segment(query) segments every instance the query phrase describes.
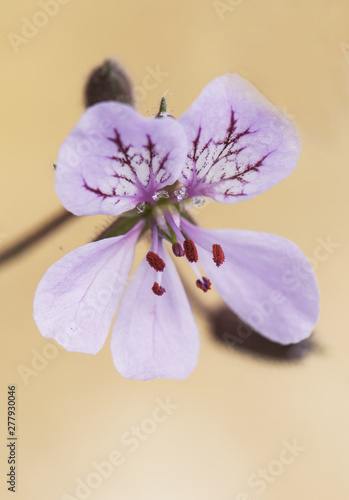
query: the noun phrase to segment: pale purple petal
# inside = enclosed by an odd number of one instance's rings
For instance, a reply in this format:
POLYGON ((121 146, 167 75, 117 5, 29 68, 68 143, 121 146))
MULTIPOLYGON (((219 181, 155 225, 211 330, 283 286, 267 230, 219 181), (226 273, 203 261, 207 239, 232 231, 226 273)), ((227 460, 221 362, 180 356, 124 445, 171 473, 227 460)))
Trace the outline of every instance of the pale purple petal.
POLYGON ((164 257, 166 265, 163 275, 162 285, 167 291, 161 296, 156 296, 151 289, 156 278, 156 272, 143 260, 132 279, 126 290, 119 309, 112 333, 111 346, 114 363, 119 372, 126 378, 135 378, 143 380, 158 378, 168 378, 183 379, 191 373, 197 364, 199 349, 199 333, 191 309, 182 284, 172 261, 166 253, 164 257))
POLYGON ((111 322, 127 281, 133 260, 135 245, 143 224, 138 224, 128 234, 87 244, 70 252, 50 267, 41 280, 37 288, 34 300, 34 318, 42 335, 47 338, 53 338, 67 350, 95 354, 102 348, 110 328, 111 322))
POLYGON ((178 120, 185 129, 190 145, 185 166, 179 179, 187 188, 188 196, 207 196, 223 203, 233 203, 250 198, 265 191, 288 176, 295 167, 301 150, 301 141, 295 124, 286 114, 275 107, 249 82, 237 74, 227 74, 209 83, 189 109, 178 120))
POLYGON ((183 130, 176 120, 170 117, 164 117, 160 119, 142 117, 138 112, 129 105, 113 102, 103 102, 88 108, 60 148, 58 158, 55 177, 57 194, 66 209, 77 215, 107 214, 116 215, 133 208, 140 202, 154 203, 152 196, 160 189, 177 181, 186 154, 187 140, 183 130))
POLYGON ((319 312, 319 292, 315 274, 309 261, 294 243, 284 238, 272 234, 241 230, 204 230, 183 221, 183 228, 197 244, 208 249, 204 251, 198 247, 199 261, 218 292, 229 307, 243 320, 267 338, 282 344, 287 344, 299 342, 310 335, 317 321, 319 312), (217 268, 212 259, 212 255, 209 251, 214 243, 220 244, 225 254, 225 263, 217 268))

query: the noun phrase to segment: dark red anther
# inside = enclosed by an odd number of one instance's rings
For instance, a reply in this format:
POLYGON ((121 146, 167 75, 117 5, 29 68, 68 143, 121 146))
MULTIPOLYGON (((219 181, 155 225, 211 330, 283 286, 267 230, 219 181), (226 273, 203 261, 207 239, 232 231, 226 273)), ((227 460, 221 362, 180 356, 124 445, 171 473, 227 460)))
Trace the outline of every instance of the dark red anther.
POLYGON ((166 291, 164 287, 160 286, 157 282, 154 282, 154 284, 152 288, 153 293, 158 296, 162 296, 166 291))
POLYGON ((197 280, 196 282, 196 286, 202 290, 206 293, 207 291, 211 289, 211 281, 205 277, 202 277, 202 280, 197 280))
POLYGON ((164 269, 166 265, 159 255, 152 251, 149 251, 146 256, 146 259, 150 266, 156 270, 162 272, 164 269))
POLYGON ((178 242, 172 244, 172 250, 174 254, 176 257, 180 257, 184 256, 184 251, 180 243, 178 242))
POLYGON ((218 268, 220 266, 224 263, 225 259, 225 256, 223 251, 220 245, 218 244, 213 244, 212 248, 213 256, 213 260, 218 268))
POLYGON ((183 244, 184 248, 184 252, 187 259, 190 263, 193 263, 198 261, 198 255, 196 247, 194 242, 190 239, 186 239, 183 244))

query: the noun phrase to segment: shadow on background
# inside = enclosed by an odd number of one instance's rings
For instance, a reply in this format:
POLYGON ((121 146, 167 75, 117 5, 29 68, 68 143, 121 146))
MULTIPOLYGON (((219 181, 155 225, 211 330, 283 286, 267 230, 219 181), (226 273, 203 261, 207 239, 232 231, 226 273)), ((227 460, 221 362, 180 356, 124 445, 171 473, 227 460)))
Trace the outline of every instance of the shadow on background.
POLYGON ((312 352, 320 350, 312 337, 295 344, 287 345, 281 345, 271 341, 261 335, 244 322, 233 312, 227 306, 222 306, 214 312, 209 313, 209 321, 212 338, 217 342, 229 348, 255 356, 263 358, 284 361, 299 361, 303 359, 312 352))

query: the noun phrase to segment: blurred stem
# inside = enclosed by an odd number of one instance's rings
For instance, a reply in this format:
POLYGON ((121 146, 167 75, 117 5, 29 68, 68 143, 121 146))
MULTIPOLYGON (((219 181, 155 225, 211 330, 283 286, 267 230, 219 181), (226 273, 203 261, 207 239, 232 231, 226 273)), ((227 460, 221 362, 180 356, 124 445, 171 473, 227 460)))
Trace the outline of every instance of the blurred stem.
POLYGON ((73 214, 61 209, 60 211, 48 220, 44 221, 41 225, 6 249, 0 253, 0 266, 20 255, 26 250, 38 243, 52 232, 62 226, 67 222, 75 217, 73 214))

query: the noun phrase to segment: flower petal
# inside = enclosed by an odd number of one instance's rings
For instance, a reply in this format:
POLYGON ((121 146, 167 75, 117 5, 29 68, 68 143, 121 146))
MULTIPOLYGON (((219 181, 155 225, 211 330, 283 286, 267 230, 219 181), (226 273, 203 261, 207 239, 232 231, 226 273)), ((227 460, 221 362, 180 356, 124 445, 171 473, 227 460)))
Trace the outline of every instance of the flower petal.
POLYGON ((112 319, 127 281, 133 260, 134 248, 143 225, 137 224, 128 234, 87 244, 70 252, 50 267, 41 280, 37 288, 34 300, 34 318, 42 335, 47 338, 53 338, 67 350, 96 354, 102 347, 109 331, 112 319))
POLYGON ((199 261, 218 292, 229 307, 243 320, 267 338, 281 344, 287 344, 299 342, 310 335, 317 321, 319 312, 319 292, 315 274, 309 261, 294 243, 284 238, 272 234, 241 230, 203 230, 184 221, 182 226, 197 244, 209 250, 215 242, 220 244, 225 254, 225 263, 218 268, 214 264, 211 253, 198 247, 199 261))
POLYGON ((129 105, 115 102, 103 102, 88 108, 62 145, 59 151, 56 172, 56 191, 65 208, 76 215, 104 214, 117 215, 134 208, 140 202, 154 203, 152 196, 160 189, 175 182, 178 178, 187 148, 187 139, 181 126, 171 116, 159 119, 143 117, 129 105))
POLYGON ((156 273, 144 259, 132 279, 123 297, 112 333, 111 346, 114 364, 123 377, 144 380, 163 377, 168 378, 182 379, 188 376, 196 366, 199 352, 199 334, 185 291, 172 261, 166 253, 164 257, 166 264, 161 285, 167 290, 162 296, 157 296, 151 291, 156 273))
POLYGON ((265 191, 288 176, 295 167, 301 150, 301 141, 295 124, 287 115, 276 108, 249 82, 237 74, 227 74, 214 80, 204 88, 201 94, 192 105, 179 119, 185 130, 190 143, 190 148, 185 166, 179 180, 186 186, 188 197, 200 195, 210 197, 219 202, 226 203, 233 203, 250 198, 265 191))

